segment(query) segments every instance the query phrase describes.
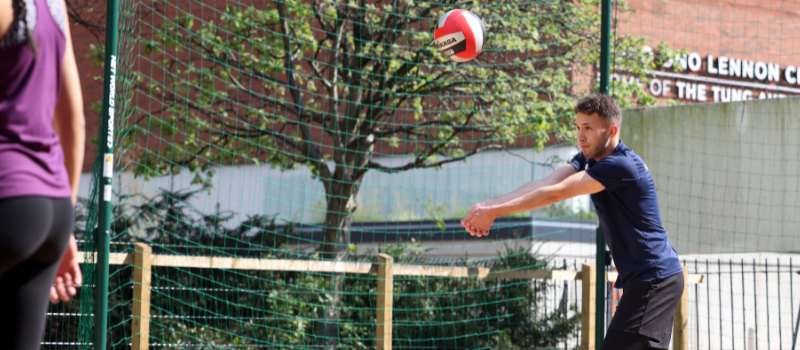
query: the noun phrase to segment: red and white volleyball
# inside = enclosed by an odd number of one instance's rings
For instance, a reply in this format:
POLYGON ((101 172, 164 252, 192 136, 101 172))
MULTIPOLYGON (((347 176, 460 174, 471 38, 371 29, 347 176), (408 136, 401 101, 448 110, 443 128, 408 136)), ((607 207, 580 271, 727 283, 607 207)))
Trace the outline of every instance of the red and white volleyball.
POLYGON ((470 11, 461 9, 454 9, 442 15, 437 22, 437 27, 434 32, 434 42, 437 49, 454 61, 459 62, 467 62, 477 57, 482 50, 484 39, 484 28, 481 19, 470 11))

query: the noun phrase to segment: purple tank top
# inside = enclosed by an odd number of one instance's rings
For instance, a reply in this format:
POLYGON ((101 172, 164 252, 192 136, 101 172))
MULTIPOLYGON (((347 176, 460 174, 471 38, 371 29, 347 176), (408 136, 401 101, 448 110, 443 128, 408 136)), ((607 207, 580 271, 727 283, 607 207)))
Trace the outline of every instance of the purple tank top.
MULTIPOLYGON (((59 139, 53 128, 54 112, 61 82, 60 74, 66 43, 63 27, 65 18, 61 0, 24 0, 27 15, 23 21, 21 16, 15 15, 14 23, 0 44, 0 198, 23 196, 69 197, 71 192, 59 139), (32 36, 33 44, 29 43, 28 32, 32 36)), ((15 13, 19 4, 15 4, 15 13)))

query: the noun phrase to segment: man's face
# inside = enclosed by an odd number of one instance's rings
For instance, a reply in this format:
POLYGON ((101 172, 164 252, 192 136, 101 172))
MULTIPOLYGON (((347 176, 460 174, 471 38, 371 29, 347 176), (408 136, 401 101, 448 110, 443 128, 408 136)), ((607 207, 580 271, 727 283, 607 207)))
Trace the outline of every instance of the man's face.
POLYGON ((610 142, 611 138, 616 134, 618 127, 613 123, 604 119, 596 113, 590 115, 582 113, 577 113, 575 122, 577 134, 577 143, 582 153, 586 159, 595 159, 602 155, 607 146, 610 142))

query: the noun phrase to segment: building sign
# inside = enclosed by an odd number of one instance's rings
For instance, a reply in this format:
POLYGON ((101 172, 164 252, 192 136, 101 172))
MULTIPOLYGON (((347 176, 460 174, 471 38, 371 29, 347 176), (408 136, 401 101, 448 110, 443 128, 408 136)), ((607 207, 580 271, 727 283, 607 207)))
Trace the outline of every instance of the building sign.
MULTIPOLYGON (((698 53, 693 52, 665 65, 662 70, 650 71, 651 79, 644 88, 652 95, 659 98, 696 102, 726 102, 778 98, 789 96, 800 95, 800 67, 792 65, 783 66, 770 62, 746 60, 733 57, 708 55, 702 56, 698 53), (672 64, 677 64, 679 69, 672 69, 672 64)), ((628 76, 615 74, 611 79, 622 79, 630 83, 643 83, 628 76)))

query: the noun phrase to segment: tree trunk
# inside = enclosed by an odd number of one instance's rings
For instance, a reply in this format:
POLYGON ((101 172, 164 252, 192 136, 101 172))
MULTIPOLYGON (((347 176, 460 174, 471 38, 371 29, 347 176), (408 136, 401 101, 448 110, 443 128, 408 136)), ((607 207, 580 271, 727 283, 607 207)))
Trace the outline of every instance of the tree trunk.
MULTIPOLYGON (((326 217, 323 229, 324 240, 321 244, 319 250, 321 258, 338 261, 342 260, 347 255, 347 246, 350 242, 350 228, 352 221, 352 215, 356 208, 356 199, 361 179, 352 180, 351 172, 344 170, 350 168, 346 166, 337 166, 333 178, 328 181, 326 187, 326 217)), ((324 313, 320 318, 316 333, 320 340, 315 343, 320 344, 323 349, 336 350, 340 333, 341 307, 341 292, 344 288, 345 274, 331 274, 332 283, 330 289, 331 299, 326 307, 320 310, 324 313)))
POLYGON ((335 178, 331 180, 331 184, 326 192, 326 215, 323 230, 323 241, 320 246, 319 251, 323 259, 329 259, 340 260, 346 252, 346 246, 350 239, 350 227, 352 220, 352 214, 356 208, 355 197, 357 193, 357 184, 343 183, 341 179, 335 178))

